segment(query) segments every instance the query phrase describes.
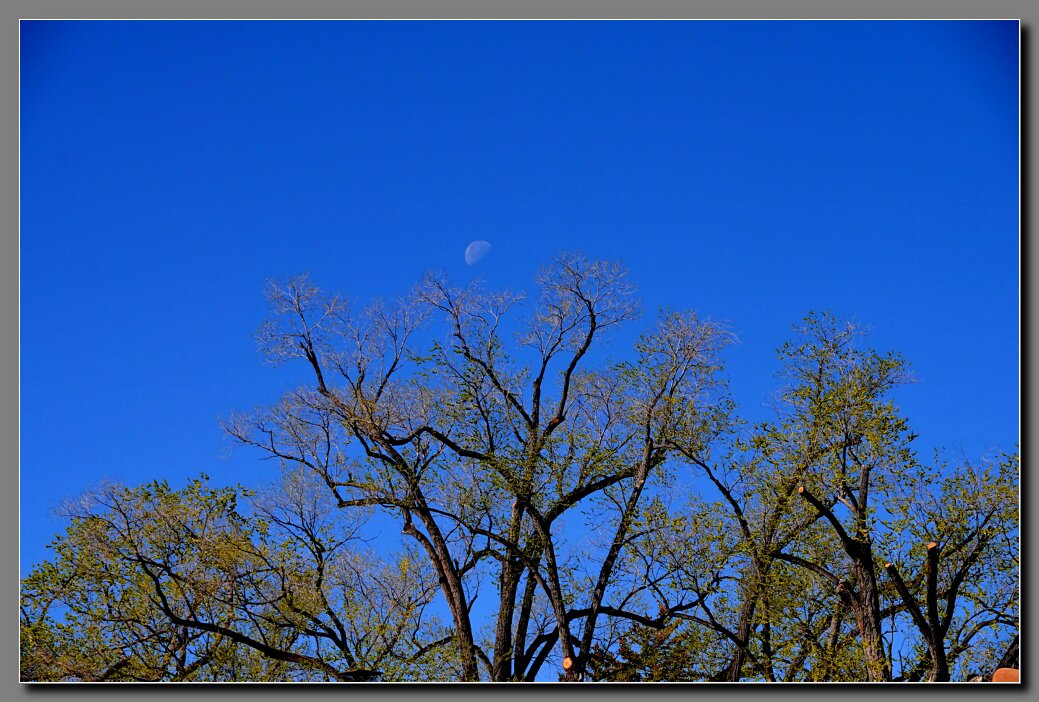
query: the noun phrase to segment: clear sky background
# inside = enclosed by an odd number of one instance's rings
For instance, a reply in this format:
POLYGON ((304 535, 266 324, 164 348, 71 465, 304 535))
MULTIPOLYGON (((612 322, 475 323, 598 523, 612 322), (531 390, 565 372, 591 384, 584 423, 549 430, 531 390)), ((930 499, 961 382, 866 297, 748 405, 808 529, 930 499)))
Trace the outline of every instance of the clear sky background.
POLYGON ((273 401, 304 375, 264 365, 252 335, 265 317, 264 279, 308 272, 317 284, 359 300, 404 293, 428 269, 442 268, 461 282, 480 276, 492 286, 532 290, 535 271, 565 248, 626 262, 648 316, 613 339, 616 356, 662 304, 726 321, 741 341, 726 353, 732 389, 744 417, 764 420, 777 366, 774 350, 808 311, 826 309, 872 328, 871 345, 907 356, 919 382, 896 392, 924 458, 934 448, 973 459, 1014 448, 1019 440, 1018 31, 1016 22, 396 22, 22 22, 21 36, 21 572, 46 557, 45 545, 63 527, 53 508, 106 478, 132 483, 163 477, 178 485, 204 471, 218 484, 274 481, 279 468, 244 448, 231 452, 217 420, 273 401), (475 238, 494 244, 479 265, 466 267, 463 250, 475 238))

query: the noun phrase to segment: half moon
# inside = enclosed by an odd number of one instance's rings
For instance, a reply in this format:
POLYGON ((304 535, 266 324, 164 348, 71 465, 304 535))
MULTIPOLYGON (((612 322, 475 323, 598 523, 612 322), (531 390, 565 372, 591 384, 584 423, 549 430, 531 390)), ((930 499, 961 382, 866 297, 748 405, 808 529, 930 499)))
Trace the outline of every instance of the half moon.
POLYGON ((465 250, 464 257, 466 264, 470 266, 474 265, 478 262, 491 250, 492 246, 490 243, 484 240, 477 240, 470 243, 465 250))

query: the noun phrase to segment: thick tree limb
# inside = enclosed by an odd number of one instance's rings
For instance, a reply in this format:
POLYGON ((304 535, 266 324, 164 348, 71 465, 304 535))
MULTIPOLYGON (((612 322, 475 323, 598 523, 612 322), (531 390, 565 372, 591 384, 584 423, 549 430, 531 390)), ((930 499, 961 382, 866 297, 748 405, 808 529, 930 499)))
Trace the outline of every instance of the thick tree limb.
POLYGON ((845 550, 849 555, 854 556, 858 553, 859 548, 859 544, 848 536, 840 522, 829 507, 825 505, 812 494, 804 485, 797 487, 797 492, 816 509, 816 511, 826 519, 831 525, 838 536, 845 550))

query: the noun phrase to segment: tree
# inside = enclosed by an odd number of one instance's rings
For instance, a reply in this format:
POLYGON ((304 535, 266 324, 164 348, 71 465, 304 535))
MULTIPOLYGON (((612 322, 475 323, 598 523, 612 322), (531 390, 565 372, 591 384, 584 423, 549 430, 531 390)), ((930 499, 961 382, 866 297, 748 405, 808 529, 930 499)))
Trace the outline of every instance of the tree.
POLYGON ((368 556, 345 548, 354 535, 333 522, 303 475, 290 473, 280 485, 275 498, 255 501, 255 514, 243 514, 237 502, 253 493, 241 488, 212 489, 203 478, 178 491, 159 481, 135 489, 109 485, 71 508, 71 528, 53 546, 59 557, 35 569, 23 583, 22 604, 23 680, 268 680, 321 679, 345 680, 392 679, 395 665, 405 673, 436 643, 421 639, 436 627, 421 619, 432 589, 415 562, 405 557, 395 565, 382 565, 368 556))
POLYGON ((615 568, 643 494, 661 475, 670 453, 666 437, 680 425, 706 445, 724 423, 726 406, 715 394, 718 353, 729 337, 720 327, 689 314, 662 313, 656 328, 637 344, 638 362, 581 370, 604 331, 635 316, 632 287, 620 265, 565 255, 541 275, 542 296, 527 319, 513 326, 519 348, 506 351, 505 326, 523 298, 515 293, 488 294, 476 287, 457 289, 441 278, 429 276, 410 298, 392 307, 379 302, 353 316, 339 297, 323 297, 303 279, 270 288, 275 317, 260 334, 272 360, 304 359, 313 372, 313 387, 292 391, 273 412, 228 424, 237 439, 317 472, 343 508, 377 505, 400 520, 403 533, 421 545, 437 575, 452 618, 464 679, 477 679, 479 662, 491 680, 530 679, 536 674, 557 641, 568 679, 582 679, 601 618, 644 616, 608 605, 607 598, 615 568), (477 644, 470 615, 474 585, 490 560, 498 582, 498 615, 488 651, 477 644), (594 552, 566 551, 560 531, 563 518, 596 499, 596 522, 609 532, 594 552), (421 324, 435 314, 446 320, 446 341, 433 340, 425 350, 417 342, 421 324), (552 614, 552 628, 531 631, 532 615, 542 597, 552 614), (354 439, 364 454, 350 457, 342 447, 354 439), (520 353, 532 359, 528 365, 516 361, 520 353))
POLYGON ((902 471, 915 469, 907 424, 883 395, 907 378, 905 362, 896 355, 857 350, 854 345, 856 330, 850 325, 840 325, 833 317, 825 315, 807 317, 800 339, 784 346, 781 351, 792 386, 782 395, 791 413, 782 426, 770 428, 761 440, 769 457, 796 455, 803 465, 796 491, 816 515, 829 525, 847 559, 847 579, 811 559, 813 554, 776 550, 774 557, 813 571, 828 581, 856 618, 869 681, 886 681, 892 677, 884 648, 877 573, 873 544, 876 492, 902 471), (835 510, 839 507, 848 513, 843 521, 835 510))
POLYGON ((981 642, 983 634, 1017 630, 1018 616, 1019 551, 1017 547, 1018 510, 1017 483, 1020 468, 1018 455, 1004 455, 977 468, 967 461, 951 472, 942 463, 898 484, 904 493, 894 507, 888 533, 893 536, 892 559, 884 566, 922 642, 917 662, 911 662, 903 677, 918 680, 925 672, 929 681, 950 681, 953 668, 958 662, 962 675, 967 675, 972 667, 979 671, 993 668, 992 662, 998 655, 997 639, 981 642))

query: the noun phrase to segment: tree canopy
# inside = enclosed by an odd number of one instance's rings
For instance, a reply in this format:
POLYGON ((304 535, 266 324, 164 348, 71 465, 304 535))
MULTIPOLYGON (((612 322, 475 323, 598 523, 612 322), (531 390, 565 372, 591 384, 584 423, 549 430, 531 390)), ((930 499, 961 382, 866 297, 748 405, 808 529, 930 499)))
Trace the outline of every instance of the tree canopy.
POLYGON ((304 277, 269 284, 271 316, 257 336, 271 362, 303 364, 310 378, 269 408, 229 416, 224 428, 235 441, 282 464, 281 482, 268 487, 213 487, 205 476, 177 490, 160 480, 137 486, 105 485, 66 508, 69 527, 52 545, 54 556, 21 581, 22 680, 324 680, 337 681, 470 680, 878 681, 963 680, 992 669, 1019 630, 1018 459, 1016 451, 959 462, 918 456, 909 424, 891 398, 892 389, 912 379, 905 359, 866 347, 861 330, 826 313, 809 313, 778 352, 779 386, 770 420, 750 425, 730 397, 723 355, 735 337, 725 326, 690 311, 662 310, 618 361, 602 347, 614 328, 641 318, 634 288, 621 264, 565 254, 540 274, 538 296, 454 285, 442 275, 428 275, 404 298, 356 307, 339 295, 324 295, 304 277))

